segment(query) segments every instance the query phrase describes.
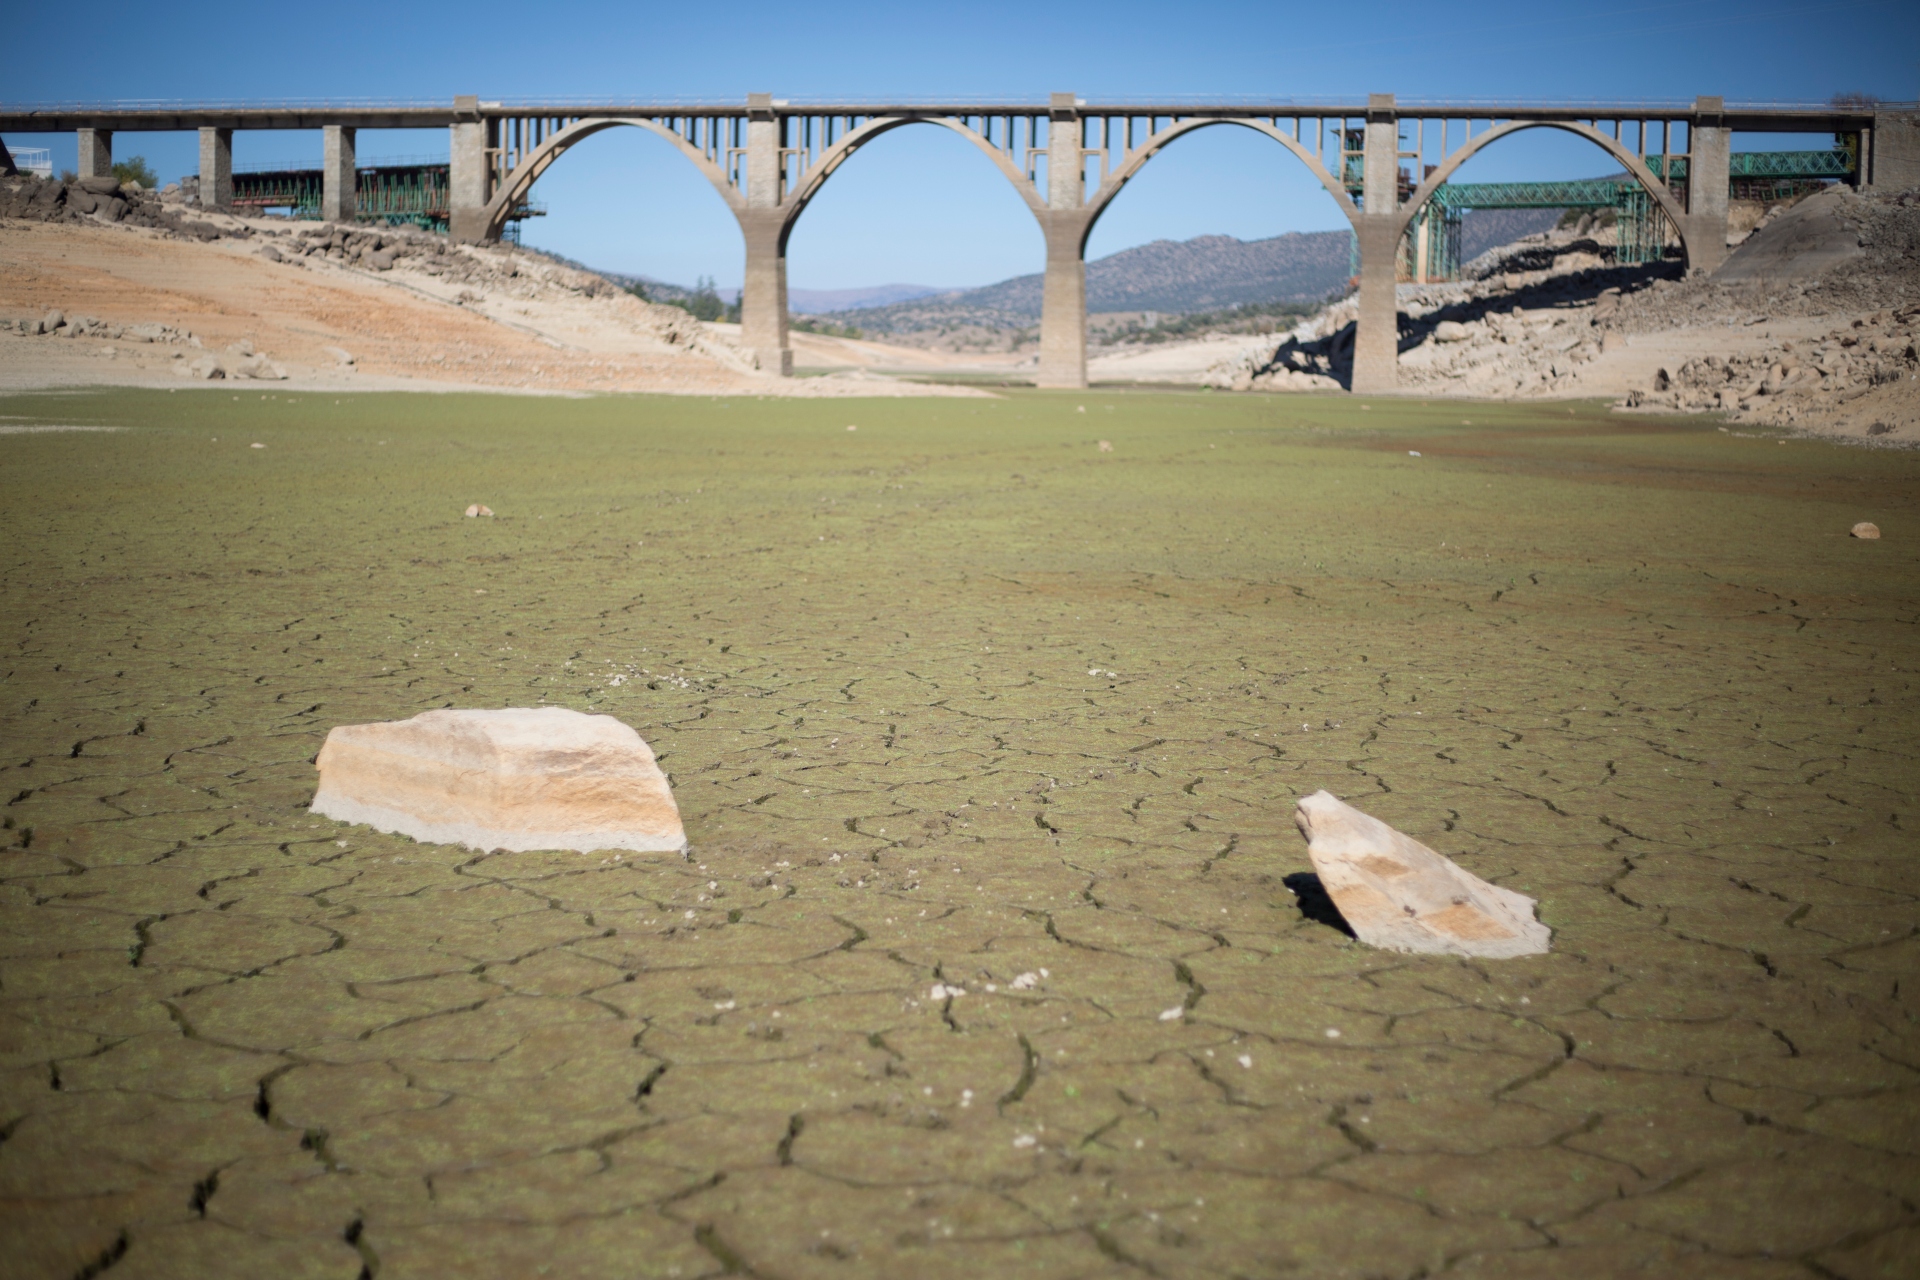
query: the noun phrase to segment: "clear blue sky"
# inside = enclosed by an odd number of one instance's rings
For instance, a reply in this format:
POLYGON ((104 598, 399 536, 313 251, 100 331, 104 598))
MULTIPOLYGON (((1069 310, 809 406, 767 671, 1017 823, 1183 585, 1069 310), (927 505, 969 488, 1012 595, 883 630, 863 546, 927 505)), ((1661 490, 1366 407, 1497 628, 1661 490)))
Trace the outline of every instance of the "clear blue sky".
MULTIPOLYGON (((1032 101, 1063 89, 1091 99, 1203 94, 1347 98, 1387 90, 1406 98, 1687 99, 1706 92, 1737 100, 1822 101, 1845 90, 1910 101, 1920 96, 1920 5, 1910 0, 1680 0, 1581 5, 1493 0, 1475 5, 1206 3, 881 5, 697 4, 234 5, 93 3, 76 12, 23 4, 6 22, 10 58, 0 94, 8 103, 122 99, 449 98, 693 98, 736 102, 755 89, 793 98, 993 96, 1032 101)), ((848 162, 804 215, 789 246, 793 285, 829 289, 900 281, 969 286, 1041 269, 1042 239, 1022 204, 985 158, 944 130, 912 127, 881 139, 848 162)), ((527 241, 598 266, 682 282, 707 274, 727 286, 741 278, 741 239, 717 194, 662 141, 616 129, 572 151, 535 188, 551 214, 528 224, 527 241)), ((1345 225, 1299 163, 1245 130, 1211 129, 1180 141, 1147 166, 1095 229, 1090 258, 1156 239, 1223 233, 1246 239, 1345 225)), ((1528 134, 1494 146, 1461 172, 1462 181, 1584 176, 1612 170, 1605 154, 1565 135, 1528 134)), ((169 180, 197 167, 196 140, 189 134, 120 135, 116 155, 144 154, 169 180)), ((318 133, 240 134, 235 161, 320 159, 318 133)), ((446 154, 445 131, 363 132, 360 158, 446 154)), ((75 163, 70 135, 8 135, 10 146, 51 146, 57 167, 75 163)), ((1822 140, 1736 138, 1736 149, 1822 144, 1822 140)))

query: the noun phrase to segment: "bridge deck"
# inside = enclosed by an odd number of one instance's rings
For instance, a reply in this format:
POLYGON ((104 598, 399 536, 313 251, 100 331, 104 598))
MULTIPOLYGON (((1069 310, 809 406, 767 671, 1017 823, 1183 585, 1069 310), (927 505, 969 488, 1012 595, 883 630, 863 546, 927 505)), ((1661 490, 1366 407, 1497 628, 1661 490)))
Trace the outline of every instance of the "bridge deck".
MULTIPOLYGON (((559 100, 487 100, 474 111, 462 111, 450 103, 406 102, 161 102, 0 104, 0 132, 49 132, 88 128, 122 131, 178 131, 205 127, 247 129, 304 129, 335 125, 370 129, 443 127, 479 117, 667 118, 746 118, 750 108, 742 102, 638 102, 559 100)), ((1423 102, 1410 100, 1394 102, 1390 114, 1405 118, 1493 121, 1521 118, 1540 120, 1691 120, 1701 113, 1693 102, 1423 102)), ((1366 101, 1163 99, 1076 102, 1074 111, 1082 117, 1291 119, 1296 118, 1365 118, 1371 109, 1366 101)), ((774 101, 771 110, 777 116, 941 116, 954 117, 1045 116, 1051 108, 1045 101, 774 101)), ((1719 123, 1734 130, 1777 132, 1849 131, 1872 127, 1875 109, 1802 103, 1735 103, 1719 112, 1719 123)), ((1886 104, 1880 110, 1915 110, 1920 103, 1886 104)))

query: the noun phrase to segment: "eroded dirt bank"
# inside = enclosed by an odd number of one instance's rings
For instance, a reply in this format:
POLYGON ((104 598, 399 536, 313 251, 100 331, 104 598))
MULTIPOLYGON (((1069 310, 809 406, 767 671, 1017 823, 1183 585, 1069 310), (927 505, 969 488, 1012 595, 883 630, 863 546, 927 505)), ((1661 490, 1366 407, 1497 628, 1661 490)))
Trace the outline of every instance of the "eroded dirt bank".
POLYGON ((677 309, 645 303, 596 275, 511 246, 465 247, 410 229, 364 229, 196 212, 153 225, 105 224, 90 216, 0 222, 0 388, 283 381, 292 389, 484 389, 555 393, 623 391, 800 396, 983 394, 961 388, 917 386, 851 374, 798 380, 766 378, 728 337, 677 309), (156 342, 143 333, 160 325, 174 334, 156 342))

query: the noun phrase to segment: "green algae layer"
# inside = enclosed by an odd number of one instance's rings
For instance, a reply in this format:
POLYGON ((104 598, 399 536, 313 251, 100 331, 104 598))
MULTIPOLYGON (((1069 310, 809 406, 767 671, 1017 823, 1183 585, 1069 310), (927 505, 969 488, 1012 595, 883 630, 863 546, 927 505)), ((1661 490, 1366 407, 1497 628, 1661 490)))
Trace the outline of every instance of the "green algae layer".
POLYGON ((1895 1277, 1920 1273, 1920 695, 1920 455, 1739 435, 1706 422, 1616 417, 1597 407, 1097 392, 903 402, 323 395, 226 389, 0 399, 0 813, 0 1233, 8 1276, 490 1277, 1459 1276, 1895 1277), (310 818, 314 754, 329 727, 442 708, 546 704, 617 714, 658 750, 681 803, 693 855, 482 854, 310 818), (1302 911, 1293 800, 1323 786, 1541 905, 1552 954, 1495 963, 1374 952, 1302 911))

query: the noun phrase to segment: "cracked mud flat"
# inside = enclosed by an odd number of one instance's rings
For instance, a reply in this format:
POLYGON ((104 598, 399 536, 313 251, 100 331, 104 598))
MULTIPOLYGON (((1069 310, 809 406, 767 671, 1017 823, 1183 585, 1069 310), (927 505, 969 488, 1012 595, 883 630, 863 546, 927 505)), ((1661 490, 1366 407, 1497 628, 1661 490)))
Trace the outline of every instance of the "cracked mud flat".
POLYGON ((1596 408, 1082 393, 934 404, 247 394, 212 391, 11 397, 0 421, 127 427, 0 438, 5 853, 0 956, 0 1274, 25 1277, 868 1276, 1910 1276, 1920 1264, 1920 867, 1916 867, 1916 457, 1720 434, 1709 421, 1612 418, 1596 408), (472 854, 313 819, 311 758, 333 724, 541 701, 619 714, 655 745, 682 805, 694 855, 472 854), (1304 916, 1282 879, 1307 869, 1292 802, 1322 785, 1542 907, 1553 954, 1487 963, 1377 953, 1304 916))

